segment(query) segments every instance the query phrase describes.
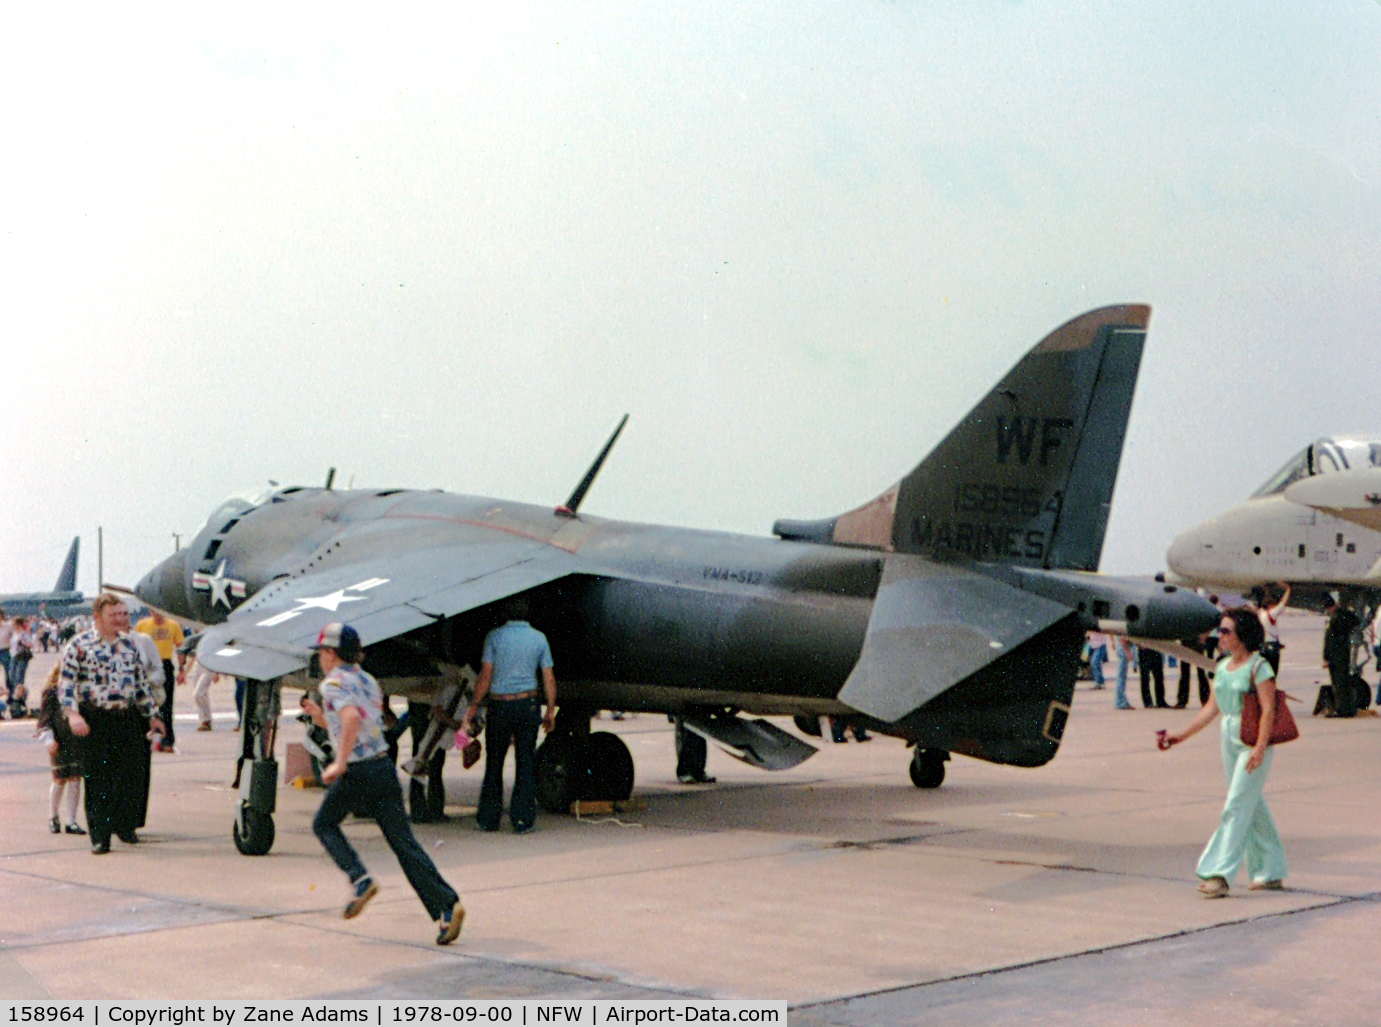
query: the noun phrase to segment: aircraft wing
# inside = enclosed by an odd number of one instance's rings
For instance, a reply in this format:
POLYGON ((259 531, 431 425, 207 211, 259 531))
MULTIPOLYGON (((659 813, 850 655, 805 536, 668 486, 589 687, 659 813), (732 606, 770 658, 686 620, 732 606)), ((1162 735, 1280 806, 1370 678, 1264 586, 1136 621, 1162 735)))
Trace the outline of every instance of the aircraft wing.
POLYGON ((841 701, 884 722, 894 723, 1028 639, 1073 613, 1069 607, 974 572, 904 554, 888 556, 859 659, 838 697, 841 701))
POLYGON ((344 620, 356 628, 366 646, 565 576, 575 570, 574 556, 561 549, 528 539, 435 546, 396 555, 380 556, 280 580, 263 588, 224 623, 206 630, 196 654, 203 666, 218 673, 265 680, 307 667, 319 630, 327 623, 344 620))
POLYGON ((1284 495, 1288 501, 1320 509, 1340 518, 1375 531, 1381 531, 1381 468, 1364 468, 1355 470, 1317 475, 1297 481, 1285 490, 1284 495))

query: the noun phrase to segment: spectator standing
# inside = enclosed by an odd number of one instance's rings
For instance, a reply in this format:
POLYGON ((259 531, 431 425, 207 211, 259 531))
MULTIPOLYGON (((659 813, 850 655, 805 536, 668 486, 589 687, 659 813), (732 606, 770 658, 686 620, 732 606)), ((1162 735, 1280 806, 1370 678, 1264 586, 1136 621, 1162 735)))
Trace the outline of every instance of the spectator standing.
POLYGON ((53 780, 50 786, 50 832, 56 834, 64 831, 68 834, 84 836, 87 832, 77 823, 76 810, 81 791, 82 773, 79 745, 69 726, 58 701, 57 694, 61 663, 53 666, 41 695, 37 717, 36 732, 49 754, 53 780))
POLYGON ((6 689, 6 699, 8 705, 9 690, 10 646, 14 631, 14 622, 5 614, 4 609, 0 609, 0 683, 3 683, 6 689))
POLYGON ((143 785, 141 756, 148 748, 144 717, 161 734, 163 725, 154 706, 136 644, 121 633, 128 628, 128 610, 119 598, 106 592, 93 600, 93 627, 72 639, 62 652, 58 696, 71 732, 81 740, 83 773, 86 787, 85 807, 93 854, 109 853, 112 833, 128 844, 138 843, 136 830, 143 785))
MULTIPOLYGON (((1341 718, 1354 718, 1356 711, 1356 698, 1353 685, 1353 634, 1360 626, 1360 618, 1350 609, 1340 606, 1331 593, 1325 601, 1325 612, 1329 618, 1324 634, 1322 654, 1324 666, 1328 669, 1332 693, 1332 709, 1325 716, 1341 718)), ((1315 713, 1320 708, 1316 703, 1315 713)))
POLYGON ((1129 666, 1133 663, 1134 657, 1133 648, 1126 638, 1121 636, 1112 636, 1112 642, 1116 659, 1117 669, 1116 686, 1114 700, 1114 708, 1120 710, 1129 710, 1134 708, 1128 701, 1126 695, 1126 688, 1129 666))
POLYGON ((1090 669, 1094 690, 1102 690, 1105 686, 1103 669, 1107 654, 1108 636, 1101 632, 1088 632, 1089 660, 1090 669))
POLYGON ((509 813, 514 833, 524 834, 534 829, 536 812, 535 747, 539 724, 548 733, 555 725, 556 688, 551 651, 546 636, 527 623, 528 603, 519 597, 505 604, 506 623, 488 633, 484 643, 481 671, 461 727, 467 735, 480 703, 488 697, 486 733, 486 766, 476 818, 478 830, 496 832, 502 815, 504 762, 511 743, 515 753, 515 778, 509 813), (541 695, 536 684, 540 675, 546 702, 545 717, 541 711, 541 695))
POLYGON ((198 731, 211 731, 213 718, 209 697, 209 692, 216 675, 201 664, 194 654, 186 658, 187 643, 183 643, 184 661, 179 672, 179 682, 189 682, 193 689, 193 699, 199 718, 198 731))
POLYGON ((27 711, 25 681, 28 666, 36 644, 35 638, 29 626, 29 618, 19 617, 14 621, 9 648, 8 681, 8 694, 7 698, 10 715, 14 720, 24 716, 27 711))
POLYGON ((1278 599, 1272 604, 1269 591, 1263 593, 1262 600, 1257 612, 1265 637, 1261 652, 1270 666, 1274 675, 1278 675, 1283 646, 1280 635, 1279 618, 1287 606, 1291 593, 1290 584, 1283 582, 1278 582, 1281 593, 1278 599))
POLYGON ((1138 648, 1137 655, 1143 704, 1144 708, 1169 708, 1165 698, 1164 669, 1164 655, 1157 650, 1142 646, 1138 648))
POLYGON ((161 702, 161 718, 166 726, 166 734, 159 746, 160 751, 172 752, 176 742, 173 710, 175 686, 185 659, 179 648, 184 640, 184 634, 180 624, 167 618, 159 610, 153 610, 150 615, 140 620, 134 630, 153 639, 162 665, 165 695, 161 702), (179 672, 175 673, 173 663, 175 653, 179 672))

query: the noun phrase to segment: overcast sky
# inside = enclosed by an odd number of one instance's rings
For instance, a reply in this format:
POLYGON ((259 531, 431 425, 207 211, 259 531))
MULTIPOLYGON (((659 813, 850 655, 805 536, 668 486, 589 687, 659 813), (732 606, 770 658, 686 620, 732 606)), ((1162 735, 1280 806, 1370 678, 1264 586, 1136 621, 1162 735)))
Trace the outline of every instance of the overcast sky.
POLYGON ((552 504, 564 499, 622 412, 633 418, 583 509, 603 516, 767 534, 775 517, 827 517, 869 499, 907 472, 1034 342, 1073 315, 1111 302, 1150 302, 1153 316, 1102 565, 1110 573, 1153 573, 1174 533, 1244 497, 1308 440, 1342 430, 1381 436, 1381 5, 1369 0, 1310 5, 1247 2, 558 4, 409 17, 261 8, 87 14, 35 4, 10 12, 0 43, 3 363, 0 592, 51 587, 71 535, 84 537, 80 587, 95 588, 95 527, 105 526, 107 580, 131 584, 227 495, 276 482, 318 485, 335 465, 339 484, 431 487, 552 504))

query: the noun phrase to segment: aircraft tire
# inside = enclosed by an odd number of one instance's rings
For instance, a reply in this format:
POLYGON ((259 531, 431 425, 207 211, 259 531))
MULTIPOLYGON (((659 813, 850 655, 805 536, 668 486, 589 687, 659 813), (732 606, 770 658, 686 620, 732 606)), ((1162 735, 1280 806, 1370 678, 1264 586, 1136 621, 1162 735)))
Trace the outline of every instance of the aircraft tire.
POLYGON ((914 751, 909 767, 909 771, 912 782, 917 788, 930 789, 938 788, 943 782, 946 773, 945 762, 946 754, 939 750, 923 749, 918 747, 914 751))
POLYGON ((1357 710, 1364 710, 1369 708, 1373 702, 1370 687, 1360 674, 1354 674, 1351 678, 1355 696, 1354 705, 1357 710))
POLYGON ((594 732, 589 736, 586 746, 587 794, 582 797, 596 800, 621 801, 630 798, 633 790, 635 771, 634 762, 628 747, 618 735, 610 732, 594 732))
POLYGON ((821 737, 822 733, 820 725, 820 720, 818 716, 794 715, 793 722, 799 731, 808 736, 813 737, 821 737))
POLYGON ((233 822, 232 837, 237 850, 243 855, 256 856, 266 855, 271 849, 275 838, 275 826, 272 816, 249 808, 242 808, 241 815, 233 822), (245 824, 245 832, 241 831, 241 819, 245 824))
POLYGON ((566 814, 570 812, 571 803, 577 799, 577 786, 580 776, 575 768, 574 747, 569 737, 553 733, 538 747, 535 756, 536 794, 537 802, 547 813, 566 814))

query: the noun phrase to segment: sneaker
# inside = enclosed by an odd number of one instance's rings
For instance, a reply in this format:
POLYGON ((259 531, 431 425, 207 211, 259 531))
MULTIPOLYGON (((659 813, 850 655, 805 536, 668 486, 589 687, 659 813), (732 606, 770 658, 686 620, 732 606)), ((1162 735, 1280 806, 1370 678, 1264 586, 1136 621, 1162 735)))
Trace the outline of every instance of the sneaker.
POLYGON ((74 822, 65 826, 65 833, 71 835, 86 835, 87 831, 74 822))
POLYGON ((451 944, 460 934, 466 911, 458 898, 448 913, 438 921, 439 931, 437 938, 437 944, 442 946, 451 944))
POLYGON ((92 853, 97 855, 108 854, 111 850, 110 840, 107 837, 106 839, 92 842, 91 849, 92 853))
POLYGON ((1277 878, 1272 880, 1252 881, 1249 886, 1249 890, 1259 890, 1278 891, 1283 890, 1283 882, 1277 878))
POLYGON ((60 833, 61 829, 59 819, 56 817, 52 817, 49 826, 50 833, 56 834, 60 833))
POLYGON ((703 774, 694 775, 690 774, 683 774, 678 776, 678 782, 682 784, 711 784, 715 783, 717 779, 715 777, 703 774))
POLYGON ((203 721, 196 730, 200 732, 207 732, 212 731, 212 725, 210 721, 203 721))
POLYGON ((518 835, 524 835, 533 832, 535 825, 530 824, 519 826, 514 825, 513 834, 518 835))
POLYGON ((343 911, 343 918, 350 919, 357 917, 378 891, 378 886, 368 875, 358 880, 354 885, 354 896, 347 904, 343 911))

